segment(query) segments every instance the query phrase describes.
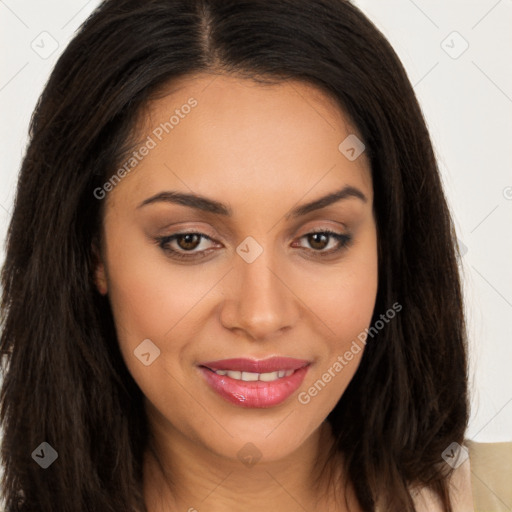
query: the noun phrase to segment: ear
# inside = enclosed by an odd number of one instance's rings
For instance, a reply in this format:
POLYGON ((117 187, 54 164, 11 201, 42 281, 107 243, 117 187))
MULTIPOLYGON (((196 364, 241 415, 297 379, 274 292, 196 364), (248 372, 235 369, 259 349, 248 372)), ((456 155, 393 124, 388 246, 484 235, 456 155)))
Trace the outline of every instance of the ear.
POLYGON ((108 285, 105 266, 104 259, 100 248, 96 239, 92 243, 92 250, 94 265, 94 282, 96 287, 98 291, 101 295, 107 295, 108 291, 108 285))

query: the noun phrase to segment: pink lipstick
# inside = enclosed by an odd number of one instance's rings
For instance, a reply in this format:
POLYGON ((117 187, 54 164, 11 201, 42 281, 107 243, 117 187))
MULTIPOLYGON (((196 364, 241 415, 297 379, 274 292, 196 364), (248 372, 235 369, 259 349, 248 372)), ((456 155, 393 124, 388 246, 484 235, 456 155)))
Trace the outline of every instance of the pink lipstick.
POLYGON ((310 361, 286 357, 272 357, 264 360, 255 360, 242 358, 213 361, 201 363, 199 367, 209 386, 222 397, 232 403, 243 407, 266 408, 280 404, 296 391, 302 383, 310 365, 310 361))

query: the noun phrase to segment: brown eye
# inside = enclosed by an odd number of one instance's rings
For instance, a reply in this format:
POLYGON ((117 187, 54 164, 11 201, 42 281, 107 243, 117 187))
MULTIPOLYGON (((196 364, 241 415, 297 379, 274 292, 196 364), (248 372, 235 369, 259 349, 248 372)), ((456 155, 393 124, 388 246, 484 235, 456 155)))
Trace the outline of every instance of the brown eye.
POLYGON ((201 240, 201 236, 195 233, 187 233, 189 234, 176 235, 176 241, 177 245, 183 250, 188 251, 195 249, 199 244, 201 240))
POLYGON ((308 235, 307 234, 309 244, 313 249, 320 250, 324 249, 328 244, 330 236, 325 233, 313 233, 308 235))
POLYGON ((177 259, 196 258, 201 258, 211 253, 212 245, 208 246, 208 242, 212 243, 213 241, 210 237, 202 233, 190 232, 180 233, 164 237, 156 238, 155 241, 162 250, 172 257, 177 259), (204 241, 206 245, 202 243, 204 241), (197 250, 199 248, 202 250, 197 250))
MULTIPOLYGON (((211 254, 213 247, 208 245, 208 242, 215 244, 213 240, 208 236, 202 233, 197 232, 188 232, 184 233, 178 233, 168 236, 157 238, 154 240, 164 252, 171 257, 177 259, 188 259, 190 261, 203 258, 211 254), (206 247, 201 243, 206 242, 206 247), (203 250, 196 250, 199 248, 203 250)), ((309 248, 301 244, 293 246, 306 249, 318 256, 328 256, 342 251, 348 247, 352 241, 352 236, 348 234, 343 234, 327 230, 311 232, 299 238, 299 240, 306 240, 309 248)))
POLYGON ((309 249, 309 251, 315 253, 319 256, 325 256, 340 252, 347 248, 352 242, 352 235, 339 233, 328 230, 324 230, 318 231, 311 232, 299 238, 299 240, 304 239, 309 247, 305 247, 304 245, 299 245, 299 247, 309 249))

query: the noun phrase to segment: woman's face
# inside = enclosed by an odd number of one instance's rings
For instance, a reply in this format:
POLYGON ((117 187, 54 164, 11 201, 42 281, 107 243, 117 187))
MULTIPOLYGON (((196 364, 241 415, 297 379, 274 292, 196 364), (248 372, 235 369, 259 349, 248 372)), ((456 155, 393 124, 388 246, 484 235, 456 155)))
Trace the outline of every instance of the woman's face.
POLYGON ((357 134, 333 102, 313 87, 296 81, 269 86, 227 76, 198 75, 175 83, 171 94, 152 103, 141 126, 137 154, 107 186, 102 255, 96 276, 99 290, 109 294, 124 362, 145 396, 148 414, 168 435, 184 436, 199 447, 234 460, 242 449, 256 450, 263 460, 277 460, 296 450, 321 424, 338 401, 358 367, 363 351, 353 350, 355 340, 371 321, 377 290, 377 246, 370 165, 364 152, 358 157, 357 134), (318 201, 344 189, 335 200, 318 201), (266 365, 257 362, 278 357, 294 360, 272 360, 266 365))

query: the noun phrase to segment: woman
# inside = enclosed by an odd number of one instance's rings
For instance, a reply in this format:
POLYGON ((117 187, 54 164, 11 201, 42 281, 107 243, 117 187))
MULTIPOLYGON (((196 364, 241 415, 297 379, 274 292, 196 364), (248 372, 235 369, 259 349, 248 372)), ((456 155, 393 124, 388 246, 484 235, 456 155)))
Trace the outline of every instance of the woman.
POLYGON ((346 1, 106 0, 85 23, 57 63, 32 119, 30 143, 22 166, 3 272, 3 329, 0 347, 5 360, 1 415, 6 510, 141 511, 187 510, 472 511, 469 465, 463 444, 468 418, 466 338, 454 232, 427 129, 406 73, 388 42, 359 10, 346 1))

